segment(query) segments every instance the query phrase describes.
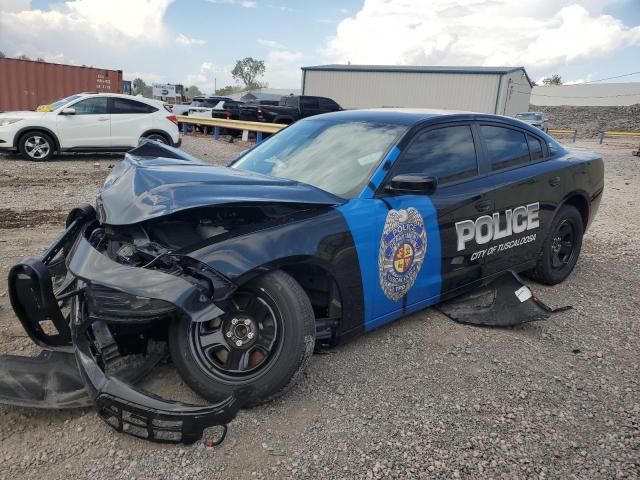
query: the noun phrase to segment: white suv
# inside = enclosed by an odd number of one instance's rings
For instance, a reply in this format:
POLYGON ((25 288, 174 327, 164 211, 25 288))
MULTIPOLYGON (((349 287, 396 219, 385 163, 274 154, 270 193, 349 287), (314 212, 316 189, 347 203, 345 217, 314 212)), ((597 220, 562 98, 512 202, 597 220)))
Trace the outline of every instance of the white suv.
POLYGON ((176 117, 162 101, 116 94, 77 94, 52 103, 48 112, 8 112, 0 113, 0 150, 19 151, 26 159, 40 161, 48 160, 55 152, 78 151, 126 151, 137 145, 141 136, 174 146, 179 146, 180 140, 176 117))

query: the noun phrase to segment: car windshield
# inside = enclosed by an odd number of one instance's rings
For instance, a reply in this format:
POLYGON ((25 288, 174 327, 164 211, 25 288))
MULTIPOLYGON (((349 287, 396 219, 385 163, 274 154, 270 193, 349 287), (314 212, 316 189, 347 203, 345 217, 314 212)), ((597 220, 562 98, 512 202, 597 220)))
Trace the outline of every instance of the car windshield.
POLYGON ((516 118, 523 120, 542 120, 542 116, 541 114, 533 113, 520 113, 516 115, 516 118))
POLYGON ((82 95, 73 95, 56 101, 51 103, 52 109, 53 110, 57 109, 63 106, 72 101, 82 97, 82 95))
POLYGON ((317 187, 338 196, 349 198, 358 194, 387 150, 408 127, 401 125, 363 121, 348 121, 336 123, 335 119, 310 119, 298 122, 256 147, 235 163, 232 167, 268 175, 295 180, 317 187))

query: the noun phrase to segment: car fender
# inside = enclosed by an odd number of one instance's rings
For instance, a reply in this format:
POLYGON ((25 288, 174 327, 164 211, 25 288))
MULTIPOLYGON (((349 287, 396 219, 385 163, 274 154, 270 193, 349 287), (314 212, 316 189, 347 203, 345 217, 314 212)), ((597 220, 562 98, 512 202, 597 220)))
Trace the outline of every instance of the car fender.
POLYGON ((282 223, 278 225, 210 244, 188 253, 190 257, 208 265, 237 285, 241 286, 257 276, 266 272, 291 265, 311 265, 319 267, 331 276, 335 281, 342 298, 342 320, 340 324, 340 335, 343 339, 362 332, 364 328, 364 294, 359 262, 354 240, 348 225, 341 212, 332 207, 321 209, 319 213, 311 214, 300 220, 282 223))
POLYGON ((172 137, 170 133, 164 130, 156 128, 150 128, 152 129, 145 130, 140 136, 140 138, 146 137, 149 135, 154 134, 158 134, 162 135, 169 141, 173 144, 174 142, 172 137))
POLYGON ((46 133, 53 138, 55 150, 60 150, 60 142, 57 135, 50 129, 46 127, 40 126, 32 125, 30 126, 26 126, 17 131, 14 137, 13 148, 19 148, 19 143, 21 136, 30 131, 40 131, 46 133))

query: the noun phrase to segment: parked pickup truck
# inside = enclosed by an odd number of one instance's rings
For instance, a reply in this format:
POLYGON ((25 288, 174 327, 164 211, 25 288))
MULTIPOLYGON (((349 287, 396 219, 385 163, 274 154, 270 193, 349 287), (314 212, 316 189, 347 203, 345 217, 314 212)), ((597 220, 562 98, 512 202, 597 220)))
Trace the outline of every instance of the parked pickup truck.
POLYGON ((247 104, 240 106, 240 119, 243 120, 271 123, 291 124, 300 119, 319 114, 333 112, 343 110, 336 102, 329 98, 312 96, 292 96, 283 96, 277 106, 265 105, 256 106, 256 105, 247 104))
POLYGON ((189 110, 197 107, 208 108, 210 109, 216 105, 222 100, 232 100, 227 97, 219 96, 212 96, 208 97, 201 96, 197 97, 194 97, 190 104, 172 104, 172 112, 177 115, 189 115, 189 110))

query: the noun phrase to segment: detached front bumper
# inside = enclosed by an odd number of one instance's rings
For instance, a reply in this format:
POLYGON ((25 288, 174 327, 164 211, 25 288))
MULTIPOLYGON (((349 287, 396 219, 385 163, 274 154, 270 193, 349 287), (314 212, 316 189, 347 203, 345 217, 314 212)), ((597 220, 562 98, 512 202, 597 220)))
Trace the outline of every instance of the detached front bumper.
MULTIPOLYGON (((118 292, 135 299, 140 308, 168 306, 198 322, 213 318, 223 312, 193 284, 182 278, 159 271, 122 265, 97 251, 85 237, 86 228, 95 221, 95 213, 91 207, 72 212, 65 231, 40 259, 26 259, 12 268, 9 275, 9 291, 13 309, 30 337, 45 350, 37 357, 0 356, 0 403, 40 408, 70 408, 95 405, 101 418, 117 431, 158 442, 175 443, 192 443, 203 437, 206 429, 213 426, 224 426, 233 419, 240 407, 239 400, 232 396, 214 405, 192 405, 167 400, 146 392, 134 386, 164 357, 164 351, 148 350, 142 360, 130 362, 120 352, 109 327, 109 320, 87 308, 92 287, 118 292), (65 268, 63 287, 54 294, 51 269, 65 268), (60 306, 65 299, 70 310, 65 316, 60 306)), ((130 323, 146 321, 132 312, 130 323)))

